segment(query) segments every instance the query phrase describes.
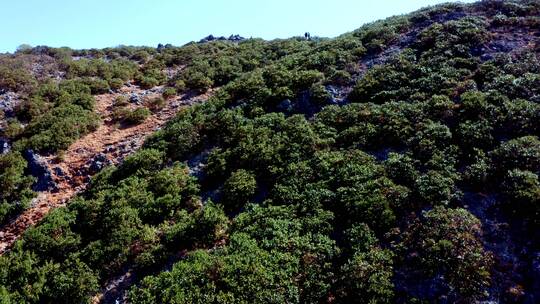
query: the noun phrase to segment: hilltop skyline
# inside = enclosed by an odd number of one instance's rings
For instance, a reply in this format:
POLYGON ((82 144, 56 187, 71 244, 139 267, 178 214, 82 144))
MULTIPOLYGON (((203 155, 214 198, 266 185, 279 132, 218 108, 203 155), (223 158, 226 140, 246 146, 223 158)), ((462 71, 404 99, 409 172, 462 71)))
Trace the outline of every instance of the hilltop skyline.
MULTIPOLYGON (((57 47, 66 46, 75 49, 112 47, 122 45, 155 46, 160 43, 165 44, 182 45, 191 41, 196 41, 210 34, 217 36, 228 36, 232 34, 238 34, 247 38, 254 37, 266 39, 287 38, 309 32, 314 36, 333 37, 355 29, 364 24, 393 15, 404 14, 428 6, 446 2, 439 0, 418 0, 410 1, 384 0, 369 4, 351 0, 338 0, 329 5, 324 1, 288 1, 280 0, 262 4, 244 0, 221 3, 214 1, 183 1, 163 0, 150 2, 141 0, 112 2, 101 0, 84 3, 80 1, 55 0, 45 2, 34 0, 5 3, 3 8, 4 16, 0 22, 1 35, 0 52, 14 52, 19 45, 24 44, 57 47)), ((474 1, 467 0, 462 2, 469 3, 474 1)))

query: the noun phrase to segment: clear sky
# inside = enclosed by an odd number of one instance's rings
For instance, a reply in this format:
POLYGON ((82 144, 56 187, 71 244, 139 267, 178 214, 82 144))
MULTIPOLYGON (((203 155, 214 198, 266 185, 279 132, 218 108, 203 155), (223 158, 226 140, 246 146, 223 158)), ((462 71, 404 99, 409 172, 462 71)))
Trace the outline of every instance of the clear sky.
MULTIPOLYGON (((267 39, 292 37, 308 31, 315 36, 332 37, 356 29, 364 23, 391 16, 410 12, 423 7, 448 1, 430 0, 270 0, 265 1, 245 0, 82 0, 0 0, 2 15, 0 19, 0 52, 13 52, 19 44, 46 45, 55 47, 66 46, 73 48, 99 48, 121 45, 140 45, 155 46, 159 43, 181 45, 190 41, 198 40, 210 34, 227 36, 231 34, 239 34, 245 37, 259 37, 267 39)), ((474 2, 469 0, 461 2, 474 2)))

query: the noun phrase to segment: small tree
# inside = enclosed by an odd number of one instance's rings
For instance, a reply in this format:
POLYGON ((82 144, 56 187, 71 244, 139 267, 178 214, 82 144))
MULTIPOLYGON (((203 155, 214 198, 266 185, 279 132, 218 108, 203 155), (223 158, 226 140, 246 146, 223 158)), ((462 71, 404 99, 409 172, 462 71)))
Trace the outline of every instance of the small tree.
POLYGON ((17 53, 30 53, 32 51, 33 47, 31 45, 27 44, 22 44, 18 46, 16 50, 17 53))

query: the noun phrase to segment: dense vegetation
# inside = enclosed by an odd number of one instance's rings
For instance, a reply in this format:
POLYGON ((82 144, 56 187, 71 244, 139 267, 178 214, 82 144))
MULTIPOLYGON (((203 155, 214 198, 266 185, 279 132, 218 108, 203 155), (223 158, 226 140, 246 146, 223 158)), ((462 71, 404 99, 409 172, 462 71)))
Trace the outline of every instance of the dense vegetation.
POLYGON ((33 195, 27 188, 32 181, 24 175, 25 164, 19 153, 26 147, 54 153, 97 126, 92 96, 118 87, 128 80, 147 88, 165 84, 164 100, 177 92, 202 93, 213 87, 220 87, 206 103, 184 109, 167 126, 148 139, 144 148, 116 167, 106 168, 94 177, 88 190, 64 207, 52 211, 39 226, 29 229, 10 252, 0 257, 0 297, 3 303, 85 303, 111 279, 132 270, 140 279, 126 294, 131 303, 422 303, 449 302, 467 303, 488 299, 511 303, 540 301, 538 271, 540 208, 540 58, 539 54, 540 8, 539 1, 487 1, 472 5, 448 4, 369 24, 335 39, 246 40, 239 43, 221 41, 155 49, 123 47, 100 50, 26 49, 10 60, 35 52, 48 53, 65 74, 61 82, 42 80, 12 66, 0 68, 0 86, 27 94, 4 134, 15 141, 14 151, 0 157, 1 217, 21 211, 33 195), (493 245, 484 237, 491 220, 508 226, 522 255, 510 280, 502 282, 496 278, 509 273, 493 245), (534 42, 503 53, 491 47, 493 42, 515 32, 536 33, 534 42), (181 66, 173 77, 167 77, 165 70, 181 66), (488 197, 494 206, 487 208, 479 197, 488 197), (192 161, 202 160, 198 170, 192 161), (526 245, 517 241, 526 236, 526 245))

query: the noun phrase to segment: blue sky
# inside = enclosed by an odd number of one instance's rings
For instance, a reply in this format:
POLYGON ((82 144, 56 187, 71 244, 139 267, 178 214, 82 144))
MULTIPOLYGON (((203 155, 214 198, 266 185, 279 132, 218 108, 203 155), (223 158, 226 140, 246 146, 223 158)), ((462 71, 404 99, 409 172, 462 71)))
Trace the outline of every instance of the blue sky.
POLYGON ((19 44, 46 45, 55 47, 66 46, 74 48, 100 48, 122 44, 155 46, 159 43, 181 45, 190 41, 197 40, 209 34, 222 35, 239 34, 246 37, 259 37, 267 39, 291 37, 309 31, 312 35, 331 37, 353 30, 368 22, 398 14, 407 13, 426 6, 447 2, 435 0, 332 0, 281 0, 265 1, 243 0, 155 0, 151 1, 135 0, 2 0, 0 24, 0 52, 13 52, 19 44))

